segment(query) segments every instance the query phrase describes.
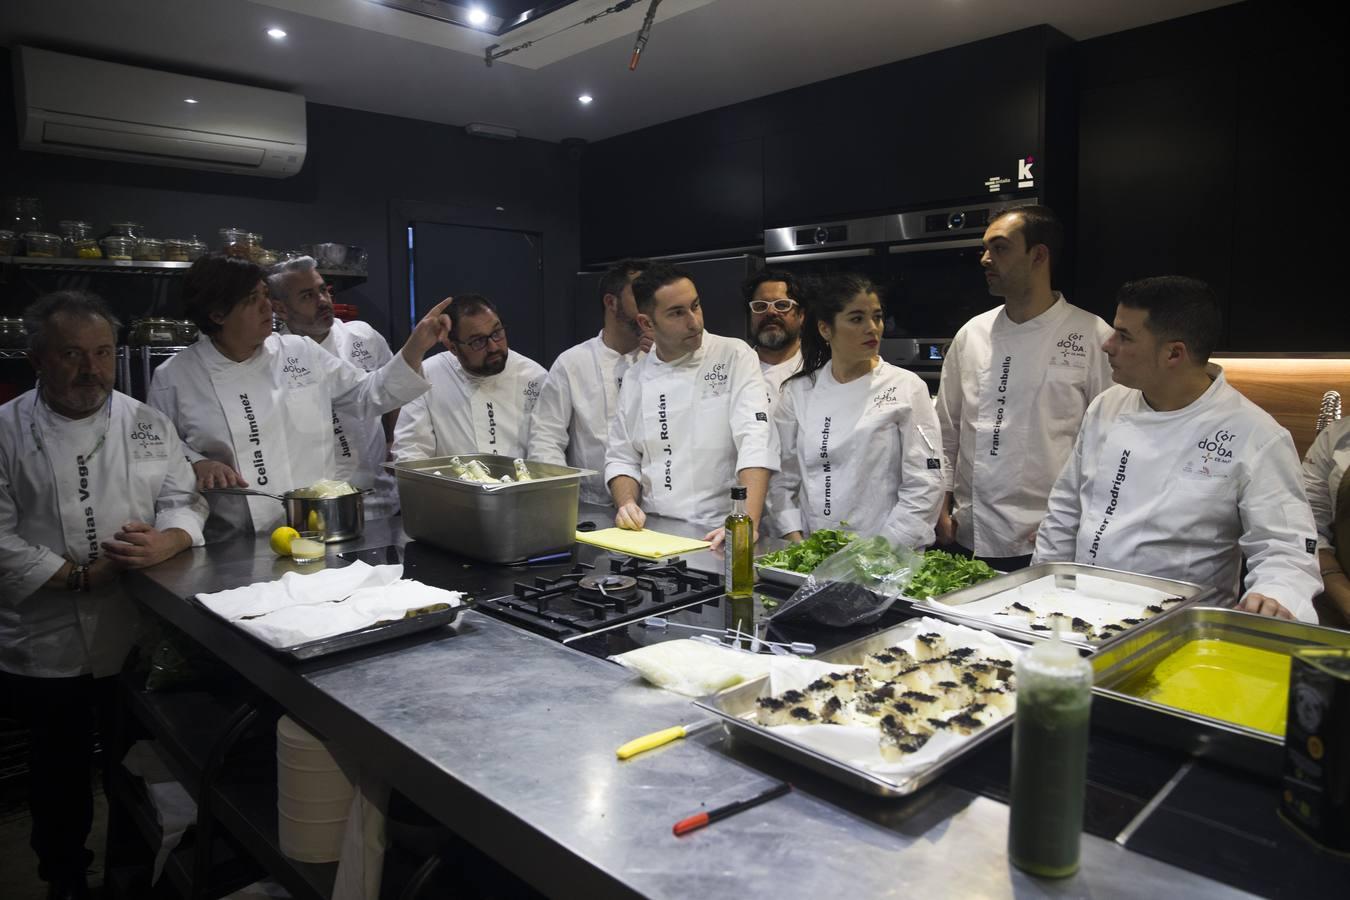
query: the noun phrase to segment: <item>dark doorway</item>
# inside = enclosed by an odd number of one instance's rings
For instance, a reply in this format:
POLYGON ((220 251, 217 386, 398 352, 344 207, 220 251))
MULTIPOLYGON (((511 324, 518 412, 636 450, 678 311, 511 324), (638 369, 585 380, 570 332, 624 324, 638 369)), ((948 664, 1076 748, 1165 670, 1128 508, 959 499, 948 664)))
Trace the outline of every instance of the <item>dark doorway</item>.
POLYGON ((480 293, 497 304, 511 349, 538 362, 544 354, 541 238, 538 234, 521 231, 414 221, 409 229, 411 326, 444 297, 460 293, 480 293))

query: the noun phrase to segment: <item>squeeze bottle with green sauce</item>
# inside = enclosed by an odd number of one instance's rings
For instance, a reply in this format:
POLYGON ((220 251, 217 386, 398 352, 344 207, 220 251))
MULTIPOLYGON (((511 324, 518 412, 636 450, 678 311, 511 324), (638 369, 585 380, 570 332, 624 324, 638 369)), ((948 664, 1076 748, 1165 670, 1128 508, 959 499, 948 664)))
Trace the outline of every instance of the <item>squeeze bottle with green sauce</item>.
POLYGON ((1016 662, 1017 698, 1013 738, 1008 856, 1014 865, 1032 874, 1049 877, 1066 877, 1078 869, 1082 824, 1093 671, 1090 663, 1059 638, 1060 621, 1056 619, 1052 639, 1032 645, 1016 662))
POLYGON ((728 626, 749 633, 753 627, 753 615, 752 602, 754 583, 753 548, 753 522, 746 511, 747 487, 738 486, 731 489, 733 509, 724 522, 725 588, 728 601, 728 626))

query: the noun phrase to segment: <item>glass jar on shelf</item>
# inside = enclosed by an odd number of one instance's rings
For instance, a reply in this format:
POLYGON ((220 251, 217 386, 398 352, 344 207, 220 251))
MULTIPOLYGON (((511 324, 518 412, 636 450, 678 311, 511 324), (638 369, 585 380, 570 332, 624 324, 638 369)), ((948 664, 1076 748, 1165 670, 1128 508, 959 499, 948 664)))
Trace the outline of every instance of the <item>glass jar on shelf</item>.
POLYGON ((16 232, 6 229, 0 229, 0 256, 13 256, 16 242, 16 232))
POLYGON ((58 223, 58 230, 62 238, 62 255, 66 257, 77 258, 76 245, 88 241, 92 238, 93 227, 90 223, 80 220, 63 220, 58 223))
POLYGON ((23 235, 26 256, 34 258, 55 258, 61 254, 62 241, 59 235, 43 232, 28 232, 23 235))
POLYGON ((164 242, 158 239, 143 236, 137 243, 133 255, 137 261, 162 261, 164 257, 164 242))
POLYGON ((193 235, 187 243, 188 261, 194 261, 204 255, 208 252, 208 247, 206 243, 200 240, 197 236, 193 235))
POLYGON ((190 261, 189 249, 191 243, 185 239, 172 238, 164 240, 163 260, 177 262, 185 262, 190 261))
POLYGON ((253 245, 253 235, 245 230, 234 228, 223 228, 218 231, 222 251, 229 256, 245 258, 251 258, 253 245))
POLYGON ((134 241, 138 240, 144 236, 144 228, 141 224, 132 222, 120 222, 110 224, 110 230, 107 236, 114 236, 130 238, 134 241))
POLYGON ((127 236, 111 235, 101 239, 100 244, 107 259, 114 260, 132 260, 137 244, 136 240, 127 236))

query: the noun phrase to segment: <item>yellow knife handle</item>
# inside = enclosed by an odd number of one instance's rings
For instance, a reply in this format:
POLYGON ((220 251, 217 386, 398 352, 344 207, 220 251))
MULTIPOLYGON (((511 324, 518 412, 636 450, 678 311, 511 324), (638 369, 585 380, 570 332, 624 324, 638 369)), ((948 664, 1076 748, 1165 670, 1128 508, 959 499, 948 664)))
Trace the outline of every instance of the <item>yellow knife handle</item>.
POLYGON ((619 759, 627 759, 640 753, 656 748, 685 736, 686 732, 685 726, 681 725, 648 734, 628 742, 617 749, 616 754, 619 759))

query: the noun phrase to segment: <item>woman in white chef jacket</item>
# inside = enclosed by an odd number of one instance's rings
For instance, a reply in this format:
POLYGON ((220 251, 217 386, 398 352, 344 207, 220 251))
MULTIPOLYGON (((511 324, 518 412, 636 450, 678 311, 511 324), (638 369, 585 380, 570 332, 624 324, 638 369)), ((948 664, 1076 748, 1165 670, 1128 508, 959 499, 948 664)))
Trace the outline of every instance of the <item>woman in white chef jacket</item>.
POLYGON ((875 288, 867 279, 853 274, 824 279, 808 298, 807 317, 802 330, 803 370, 785 382, 773 416, 782 447, 782 468, 769 487, 779 533, 794 541, 817 529, 846 527, 865 535, 883 535, 893 542, 918 549, 932 543, 943 491, 940 427, 925 381, 882 360, 878 354, 885 316, 875 288))
POLYGON ((1350 564, 1350 419, 1341 419, 1326 426, 1309 449, 1303 463, 1304 482, 1318 533, 1318 560, 1325 591, 1314 600, 1321 624, 1350 629, 1350 582, 1345 571, 1350 564))
MULTIPOLYGON (((399 354, 372 374, 332 355, 306 337, 274 334, 264 269, 246 260, 212 255, 195 261, 183 281, 183 305, 202 333, 197 342, 157 368, 147 401, 173 419, 201 489, 251 487, 276 496, 334 476, 336 468, 332 436, 333 409, 356 418, 371 418, 398 407, 427 391, 421 372, 421 356, 448 333, 449 325, 442 313, 446 302, 437 305, 416 327, 399 354)), ((252 532, 266 533, 283 522, 284 507, 273 499, 212 494, 206 537, 209 542, 252 532)))

